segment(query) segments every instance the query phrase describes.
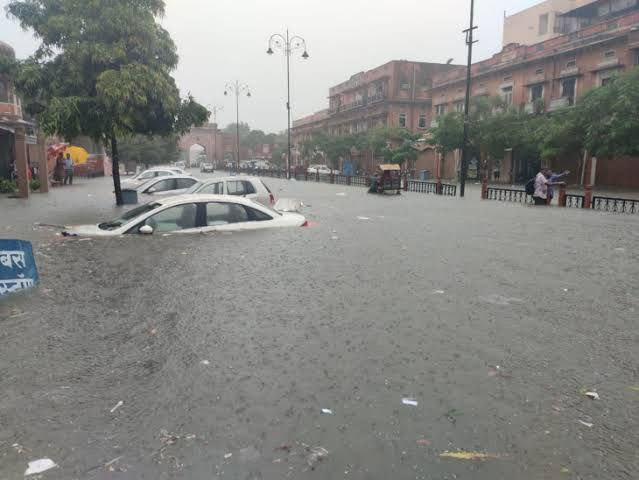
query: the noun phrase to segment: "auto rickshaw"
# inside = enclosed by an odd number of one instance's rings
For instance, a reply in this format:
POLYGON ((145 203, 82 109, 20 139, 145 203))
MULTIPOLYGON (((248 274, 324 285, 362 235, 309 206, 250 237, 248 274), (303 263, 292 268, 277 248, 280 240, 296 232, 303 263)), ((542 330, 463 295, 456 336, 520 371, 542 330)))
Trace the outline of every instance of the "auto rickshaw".
POLYGON ((378 194, 390 193, 401 194, 401 169, 400 165, 394 164, 386 164, 382 165, 379 165, 377 171, 371 178, 369 193, 380 193, 378 194))

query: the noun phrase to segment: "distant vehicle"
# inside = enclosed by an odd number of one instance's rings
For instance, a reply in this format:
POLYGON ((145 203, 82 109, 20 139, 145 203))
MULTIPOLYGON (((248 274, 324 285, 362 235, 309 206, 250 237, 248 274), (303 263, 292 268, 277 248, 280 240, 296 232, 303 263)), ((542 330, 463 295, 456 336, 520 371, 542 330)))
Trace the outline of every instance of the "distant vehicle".
POLYGON ((307 171, 310 174, 316 174, 318 171, 320 175, 321 174, 329 175, 332 173, 336 175, 340 173, 338 170, 333 170, 328 167, 329 166, 323 165, 310 165, 307 171))
POLYGON ((213 163, 204 162, 200 164, 200 172, 203 173, 214 173, 215 169, 213 163))
POLYGON ((175 162, 173 166, 175 167, 183 170, 187 168, 186 162, 182 161, 177 161, 179 162, 175 162))
POLYGON ((397 195, 401 194, 401 169, 400 165, 394 164, 386 164, 382 165, 379 165, 375 174, 371 179, 371 184, 369 189, 369 193, 377 193, 382 194, 386 193, 397 194, 397 195))
POLYGON ((140 172, 140 173, 128 179, 123 180, 121 183, 122 188, 129 189, 134 189, 146 182, 154 178, 167 176, 171 176, 185 174, 183 170, 172 167, 166 168, 154 168, 140 172))
POLYGON ((192 194, 209 194, 239 196, 251 199, 266 206, 275 204, 275 198, 272 192, 264 182, 259 178, 239 176, 213 178, 201 181, 197 183, 190 188, 187 193, 192 194))
POLYGON ((213 195, 181 195, 156 200, 150 203, 138 207, 113 220, 95 225, 67 226, 62 232, 64 236, 83 237, 110 237, 128 234, 199 233, 248 230, 289 227, 303 227, 308 225, 303 215, 292 212, 279 212, 245 198, 213 195))
POLYGON ((256 160, 253 165, 255 169, 261 169, 265 170, 267 169, 271 169, 272 167, 268 161, 264 160, 256 160))
POLYGON ((197 180, 191 176, 187 175, 176 175, 174 176, 154 178, 136 188, 138 194, 154 195, 157 196, 174 195, 186 193, 193 185, 197 183, 197 180))

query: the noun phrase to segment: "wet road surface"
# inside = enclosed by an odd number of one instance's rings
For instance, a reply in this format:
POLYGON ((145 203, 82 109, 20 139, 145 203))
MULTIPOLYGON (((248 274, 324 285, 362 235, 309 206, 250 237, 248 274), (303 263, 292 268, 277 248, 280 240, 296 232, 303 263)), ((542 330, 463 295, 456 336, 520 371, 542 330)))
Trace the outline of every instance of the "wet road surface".
POLYGON ((639 477, 638 262, 639 218, 628 216, 481 202, 473 190, 466 200, 411 194, 395 197, 368 196, 362 188, 268 180, 278 197, 304 198, 312 228, 202 236, 136 237, 85 241, 56 237, 53 230, 33 227, 33 223, 87 222, 113 215, 108 179, 91 181, 29 201, 0 200, 4 225, 0 237, 33 239, 42 282, 36 290, 0 302, 0 479, 21 479, 29 461, 48 456, 60 466, 41 475, 45 479, 394 479, 635 479, 639 477), (441 453, 461 450, 485 453, 495 458, 473 461, 442 457, 441 453), (320 462, 308 457, 312 448, 322 446, 329 454, 320 462), (589 400, 585 391, 598 391, 601 400, 589 400), (401 404, 406 397, 415 398, 417 407, 401 404))

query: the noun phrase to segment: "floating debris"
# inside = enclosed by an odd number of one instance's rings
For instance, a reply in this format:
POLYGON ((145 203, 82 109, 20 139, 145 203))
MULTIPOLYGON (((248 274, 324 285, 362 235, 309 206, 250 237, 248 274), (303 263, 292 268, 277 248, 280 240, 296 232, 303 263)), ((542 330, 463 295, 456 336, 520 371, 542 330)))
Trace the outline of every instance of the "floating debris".
POLYGON ((114 413, 117 410, 122 406, 124 405, 124 403, 123 401, 119 401, 110 411, 110 413, 114 413))
POLYGON ((317 464, 317 463, 321 462, 324 458, 328 457, 329 453, 324 447, 315 447, 310 450, 310 454, 306 457, 306 461, 311 470, 314 470, 317 464))
POLYGON ((416 399, 408 397, 404 397, 406 398, 402 398, 402 404, 406 405, 407 406, 411 406, 415 407, 418 406, 418 402, 416 399))
POLYGON ((424 446, 430 446, 431 444, 431 442, 429 440, 425 439, 419 439, 415 442, 419 445, 424 446))
POLYGON ((224 455, 224 459, 228 459, 232 457, 233 455, 232 453, 228 453, 224 455))
POLYGON ((44 459, 39 459, 28 463, 28 467, 23 476, 27 476, 39 474, 49 470, 58 466, 55 462, 48 458, 42 458, 44 459))
POLYGON ((600 398, 599 394, 596 392, 586 392, 585 395, 593 400, 599 400, 600 398))
POLYGON ((203 365, 207 366, 210 365, 210 361, 208 360, 202 360, 200 363, 203 365))
POLYGON ((324 414, 330 415, 334 415, 334 414, 333 410, 324 408, 324 409, 321 410, 321 413, 324 414))
POLYGON ((496 454, 478 452, 466 451, 459 451, 457 452, 445 452, 438 455, 442 458, 448 458, 462 460, 482 460, 497 459, 501 457, 500 455, 496 454))
POLYGON ((591 428, 593 427, 593 423, 586 422, 581 420, 579 420, 579 423, 586 427, 591 428))
POLYGON ((371 219, 368 217, 362 216, 358 216, 357 219, 363 221, 367 221, 371 219))

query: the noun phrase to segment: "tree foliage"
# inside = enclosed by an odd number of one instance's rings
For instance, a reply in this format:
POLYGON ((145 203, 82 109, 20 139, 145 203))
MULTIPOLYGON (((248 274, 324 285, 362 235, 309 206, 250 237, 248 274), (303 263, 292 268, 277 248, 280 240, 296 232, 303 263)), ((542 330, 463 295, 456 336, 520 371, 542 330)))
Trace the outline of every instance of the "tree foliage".
POLYGON ((147 169, 152 165, 159 165, 177 161, 180 155, 177 144, 179 139, 175 134, 162 137, 148 137, 141 135, 127 138, 120 142, 119 148, 122 161, 127 162, 134 162, 138 164, 144 164, 147 169))
POLYGON ((19 21, 22 28, 31 30, 41 43, 35 54, 20 65, 16 74, 15 83, 24 100, 26 111, 36 115, 45 133, 58 135, 68 140, 85 134, 109 147, 113 158, 116 201, 121 204, 118 164, 118 139, 139 134, 151 136, 186 132, 193 125, 200 125, 207 120, 209 113, 191 97, 182 100, 171 72, 178 64, 176 48, 169 34, 156 20, 164 13, 164 0, 11 0, 7 7, 8 13, 19 21))
MULTIPOLYGON (((585 149, 593 156, 639 155, 639 68, 635 68, 605 85, 591 90, 572 107, 545 114, 537 108, 532 115, 513 107, 507 108, 497 100, 485 99, 473 99, 469 129, 470 144, 478 151, 493 158, 502 158, 505 149, 512 149, 526 158, 534 158, 546 160, 568 155, 581 154, 585 149)), ((433 140, 441 153, 446 154, 462 147, 464 122, 463 115, 455 112, 438 117, 438 125, 431 130, 433 140)))

